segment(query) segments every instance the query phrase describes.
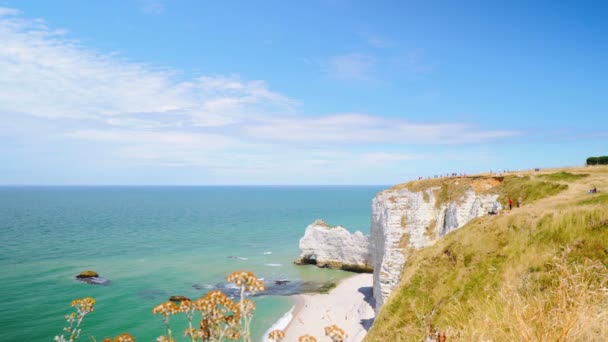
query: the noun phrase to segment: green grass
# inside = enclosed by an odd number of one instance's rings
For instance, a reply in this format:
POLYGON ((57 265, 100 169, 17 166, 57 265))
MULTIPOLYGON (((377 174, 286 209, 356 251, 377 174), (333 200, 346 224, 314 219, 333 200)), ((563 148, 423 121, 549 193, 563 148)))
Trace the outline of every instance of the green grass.
POLYGON ((561 171, 563 172, 552 173, 550 174, 540 175, 537 177, 542 178, 551 181, 564 181, 568 182, 571 181, 575 181, 589 176, 589 174, 575 174, 567 172, 561 171))
POLYGON ((511 176, 505 177, 505 178, 501 184, 491 190, 493 192, 499 194, 499 199, 502 203, 506 203, 509 198, 516 200, 521 198, 524 203, 528 204, 540 199, 555 195, 569 188, 568 185, 545 181, 541 181, 533 179, 528 176, 521 177, 511 176))

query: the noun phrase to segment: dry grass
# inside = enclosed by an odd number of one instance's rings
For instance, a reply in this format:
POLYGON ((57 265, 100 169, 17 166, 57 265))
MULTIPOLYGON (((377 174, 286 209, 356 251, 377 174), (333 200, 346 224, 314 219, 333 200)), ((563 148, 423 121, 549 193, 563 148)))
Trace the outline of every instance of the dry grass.
POLYGON ((489 292, 485 300, 461 306, 461 312, 454 310, 449 317, 450 324, 450 333, 453 338, 465 341, 602 341, 608 334, 608 269, 600 261, 587 259, 581 263, 573 264, 568 261, 568 252, 564 252, 560 257, 556 257, 549 265, 551 269, 548 274, 550 285, 541 289, 532 286, 525 277, 518 287, 507 286, 497 291, 489 292))

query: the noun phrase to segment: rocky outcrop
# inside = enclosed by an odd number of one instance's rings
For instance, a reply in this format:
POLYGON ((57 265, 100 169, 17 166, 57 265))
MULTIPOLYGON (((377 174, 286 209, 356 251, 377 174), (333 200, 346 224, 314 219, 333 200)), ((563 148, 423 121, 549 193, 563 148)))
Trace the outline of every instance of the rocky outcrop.
POLYGON ((333 227, 321 220, 317 220, 307 227, 304 235, 300 240, 299 245, 301 253, 299 259, 294 262, 298 264, 314 264, 320 267, 327 267, 360 272, 371 272, 371 258, 369 246, 369 237, 364 235, 359 231, 351 233, 343 227, 339 226, 333 227))
POLYGON ((372 208, 372 222, 370 234, 370 240, 371 258, 373 262, 374 282, 373 291, 376 302, 376 311, 380 308, 398 283, 411 251, 431 245, 438 239, 450 232, 461 227, 471 220, 475 218, 500 209, 500 205, 497 201, 498 195, 476 193, 472 187, 463 190, 461 196, 455 196, 455 200, 449 201, 442 197, 445 193, 442 187, 436 186, 417 191, 412 191, 405 188, 394 188, 381 192, 373 199, 372 208))

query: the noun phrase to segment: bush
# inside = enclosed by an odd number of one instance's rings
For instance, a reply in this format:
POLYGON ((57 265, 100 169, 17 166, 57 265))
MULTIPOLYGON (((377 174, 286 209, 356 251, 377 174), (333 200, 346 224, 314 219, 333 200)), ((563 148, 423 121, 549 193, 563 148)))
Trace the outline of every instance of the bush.
POLYGON ((586 165, 608 165, 608 156, 602 156, 598 157, 591 157, 587 158, 586 165))

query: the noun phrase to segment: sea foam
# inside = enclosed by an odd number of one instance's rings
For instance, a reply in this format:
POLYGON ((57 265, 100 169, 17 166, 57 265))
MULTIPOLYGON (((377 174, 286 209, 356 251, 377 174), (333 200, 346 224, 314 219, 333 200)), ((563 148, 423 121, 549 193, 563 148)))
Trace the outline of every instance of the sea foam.
POLYGON ((269 338, 268 340, 268 335, 271 331, 276 330, 284 330, 292 320, 293 318, 293 311, 296 307, 294 306, 280 318, 265 332, 263 337, 262 340, 264 342, 272 342, 269 338))

